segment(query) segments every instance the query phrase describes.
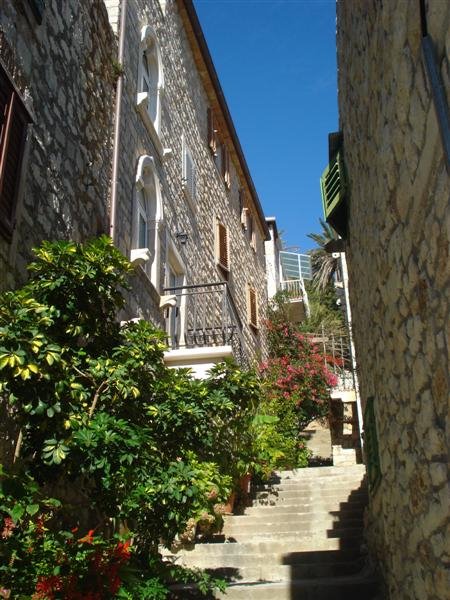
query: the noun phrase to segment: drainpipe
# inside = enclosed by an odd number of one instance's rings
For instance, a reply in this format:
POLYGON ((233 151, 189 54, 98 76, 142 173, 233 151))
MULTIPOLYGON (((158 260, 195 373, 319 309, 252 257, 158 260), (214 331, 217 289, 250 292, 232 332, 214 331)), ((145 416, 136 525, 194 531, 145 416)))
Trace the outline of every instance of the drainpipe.
POLYGON ((352 366, 354 384, 358 417, 359 425, 359 434, 361 447, 362 451, 364 447, 364 442, 362 434, 363 428, 364 427, 361 400, 359 389, 359 383, 356 368, 356 359, 352 327, 352 316, 349 296, 348 279, 348 272, 345 252, 340 252, 340 259, 342 270, 342 276, 346 307, 348 328, 349 334, 350 350, 352 366))
MULTIPOLYGON (((119 146, 121 119, 121 113, 123 86, 124 76, 122 71, 118 77, 116 91, 116 101, 114 121, 113 161, 112 166, 112 180, 110 206, 109 234, 114 244, 115 241, 116 207, 117 203, 118 183, 119 157, 119 146)), ((118 61, 119 65, 123 67, 124 54, 125 32, 127 5, 127 0, 122 0, 121 5, 120 17, 119 36, 118 61)))

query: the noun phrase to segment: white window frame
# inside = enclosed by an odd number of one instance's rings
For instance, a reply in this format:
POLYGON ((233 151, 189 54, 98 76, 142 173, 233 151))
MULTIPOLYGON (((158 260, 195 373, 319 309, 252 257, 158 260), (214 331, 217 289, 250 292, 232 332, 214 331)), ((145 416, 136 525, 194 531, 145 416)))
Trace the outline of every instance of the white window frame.
MULTIPOLYGON (((148 221, 146 207, 142 205, 142 203, 138 196, 138 192, 136 192, 137 198, 136 197, 137 220, 136 245, 138 249, 149 249, 148 221), (146 230, 145 231, 145 240, 144 244, 141 243, 140 236, 140 217, 144 221, 146 230)), ((145 191, 144 189, 144 202, 146 202, 145 191)))
POLYGON ((141 116, 157 151, 161 158, 165 158, 171 154, 171 150, 162 146, 161 135, 162 107, 164 94, 164 75, 160 49, 155 31, 148 25, 145 25, 141 30, 139 53, 138 84, 137 102, 136 107, 138 112, 141 116), (153 83, 153 92, 143 91, 143 82, 145 78, 145 70, 143 62, 144 54, 147 58, 147 61, 156 65, 156 85, 150 79, 146 82, 150 89, 153 83), (156 103, 155 115, 152 119, 151 110, 151 99, 152 92, 156 103))
POLYGON ((141 255, 145 255, 145 250, 150 259, 141 266, 158 293, 160 288, 161 256, 161 235, 163 224, 163 209, 160 183, 155 166, 154 158, 148 155, 144 155, 139 158, 136 175, 134 201, 132 246, 134 250, 139 250, 141 255), (147 248, 138 248, 139 242, 139 219, 141 215, 147 223, 146 239, 148 244, 147 248), (145 206, 141 206, 140 193, 143 192, 145 206), (148 197, 149 193, 153 194, 153 204, 148 197))

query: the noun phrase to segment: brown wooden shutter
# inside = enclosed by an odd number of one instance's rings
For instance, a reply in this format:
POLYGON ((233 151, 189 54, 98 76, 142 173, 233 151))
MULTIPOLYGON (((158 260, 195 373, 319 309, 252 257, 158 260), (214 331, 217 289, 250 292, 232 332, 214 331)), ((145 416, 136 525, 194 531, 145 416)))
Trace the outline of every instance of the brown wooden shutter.
POLYGON ((239 193, 239 205, 238 203, 239 216, 242 223, 242 215, 245 204, 245 192, 243 188, 240 188, 239 193))
POLYGON ((4 71, 0 68, 0 225, 4 234, 9 236, 12 231, 22 160, 24 146, 28 125, 30 118, 17 93, 14 89, 4 71))
POLYGON ((213 155, 217 157, 217 131, 215 125, 214 115, 212 109, 208 108, 207 116, 208 120, 208 145, 213 155))
POLYGON ((229 271, 229 262, 228 239, 228 231, 225 225, 219 222, 218 225, 218 262, 221 267, 228 271, 229 271))
POLYGON ((254 232, 254 221, 253 216, 250 211, 249 211, 247 219, 248 234, 249 242, 250 240, 250 244, 253 248, 254 232))
POLYGON ((254 288, 249 288, 249 321, 252 326, 256 328, 258 327, 258 319, 257 298, 257 294, 254 288))
POLYGON ((227 189, 230 189, 231 185, 230 166, 230 158, 229 153, 227 148, 224 144, 222 147, 222 175, 227 189))

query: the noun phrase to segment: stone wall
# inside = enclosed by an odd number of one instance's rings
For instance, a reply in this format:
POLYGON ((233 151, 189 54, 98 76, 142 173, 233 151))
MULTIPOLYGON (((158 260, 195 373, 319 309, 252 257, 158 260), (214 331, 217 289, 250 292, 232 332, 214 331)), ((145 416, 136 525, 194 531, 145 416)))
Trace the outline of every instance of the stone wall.
MULTIPOLYGON (((349 185, 349 233, 347 245, 351 302, 362 400, 373 397, 378 437, 381 479, 377 488, 371 492, 369 518, 369 543, 380 565, 392 600, 444 600, 449 594, 449 404, 450 288, 449 245, 450 235, 449 178, 433 100, 421 52, 421 27, 419 3, 396 0, 377 2, 338 1, 337 41, 338 47, 340 127, 343 133, 343 150, 349 185)), ((438 67, 449 100, 450 4, 437 0, 425 2, 429 32, 434 42, 438 67)))
POLYGON ((27 147, 22 170, 21 185, 12 242, 0 236, 0 289, 13 288, 26 279, 26 265, 31 257, 31 248, 45 239, 67 238, 81 240, 107 230, 109 185, 110 179, 112 122, 116 74, 112 64, 117 55, 116 44, 103 2, 99 0, 67 0, 61 3, 56 0, 45 2, 42 24, 38 23, 27 2, 16 0, 2 0, 0 10, 0 59, 22 97, 33 118, 33 124, 29 127, 27 147))
MULTIPOLYGON (((208 283, 223 280, 225 275, 215 264, 215 234, 217 218, 229 228, 230 250, 230 269, 228 283, 243 324, 247 350, 252 357, 267 350, 263 335, 249 327, 247 315, 247 284, 257 288, 261 319, 267 299, 265 276, 263 230, 258 224, 256 252, 250 247, 248 236, 241 224, 239 206, 239 189, 245 185, 238 173, 237 165, 231 160, 231 189, 227 190, 208 146, 207 111, 210 101, 194 57, 192 46, 175 0, 164 3, 157 0, 128 0, 125 30, 124 83, 123 109, 121 118, 119 188, 116 228, 114 234, 117 245, 128 257, 133 246, 132 232, 137 167, 140 155, 148 155, 153 159, 161 192, 163 214, 157 227, 161 250, 159 284, 155 285, 140 271, 141 292, 135 293, 136 301, 128 313, 128 317, 144 316, 162 324, 162 315, 156 305, 167 281, 167 265, 172 255, 185 273, 184 283, 190 285, 208 283), (137 101, 141 30, 147 24, 155 31, 160 53, 164 76, 160 138, 162 148, 172 150, 170 155, 162 156, 140 113, 136 109, 137 101), (182 144, 183 136, 191 150, 197 173, 197 198, 195 203, 189 202, 183 189, 182 172, 182 144), (177 231, 187 233, 187 241, 184 245, 176 236, 177 231)), ((118 10, 119 2, 108 0, 106 4, 113 27, 121 16, 118 10)))

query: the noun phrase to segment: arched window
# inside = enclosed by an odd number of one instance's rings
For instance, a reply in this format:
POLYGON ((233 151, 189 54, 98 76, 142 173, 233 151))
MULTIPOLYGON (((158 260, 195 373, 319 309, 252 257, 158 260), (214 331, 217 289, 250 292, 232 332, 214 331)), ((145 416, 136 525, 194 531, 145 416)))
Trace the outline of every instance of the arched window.
POLYGON ((133 249, 148 250, 148 259, 143 266, 144 270, 156 289, 159 290, 160 279, 161 231, 163 219, 162 203, 159 180, 154 165, 154 159, 148 155, 140 156, 137 169, 133 227, 133 249))
POLYGON ((157 138, 159 143, 159 139, 161 127, 161 102, 164 86, 162 63, 161 56, 155 33, 149 25, 143 27, 141 31, 140 50, 140 59, 138 81, 138 95, 137 102, 138 108, 153 138, 157 138))

